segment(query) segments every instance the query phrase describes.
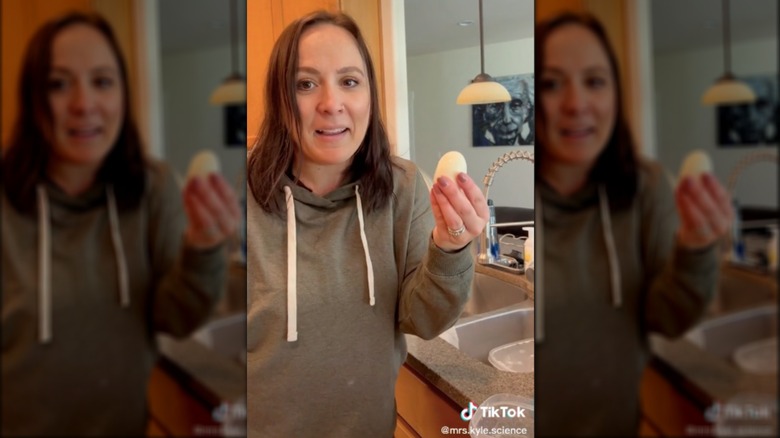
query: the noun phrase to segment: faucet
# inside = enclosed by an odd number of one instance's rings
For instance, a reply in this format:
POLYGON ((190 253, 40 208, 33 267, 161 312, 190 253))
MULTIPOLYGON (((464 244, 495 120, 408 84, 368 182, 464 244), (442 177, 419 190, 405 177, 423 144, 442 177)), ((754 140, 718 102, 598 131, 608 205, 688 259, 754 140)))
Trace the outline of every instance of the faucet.
POLYGON ((726 190, 732 198, 732 204, 734 209, 735 217, 731 231, 726 237, 724 248, 728 253, 729 259, 733 262, 741 263, 744 256, 744 250, 741 233, 741 219, 739 210, 739 206, 736 199, 736 186, 739 178, 746 169, 752 165, 761 162, 766 162, 778 164, 778 155, 774 152, 755 152, 746 155, 738 162, 734 166, 728 176, 727 181, 726 190))
POLYGON ((495 176, 503 165, 511 161, 523 159, 528 161, 534 164, 534 156, 533 152, 521 151, 511 151, 502 155, 494 161, 483 179, 483 194, 488 203, 490 215, 489 219, 479 238, 479 252, 477 258, 478 263, 492 266, 515 273, 521 273, 517 261, 513 258, 501 255, 498 250, 499 243, 496 236, 496 229, 505 226, 518 226, 533 225, 534 221, 529 221, 496 223, 495 212, 492 201, 489 197, 489 190, 495 176))

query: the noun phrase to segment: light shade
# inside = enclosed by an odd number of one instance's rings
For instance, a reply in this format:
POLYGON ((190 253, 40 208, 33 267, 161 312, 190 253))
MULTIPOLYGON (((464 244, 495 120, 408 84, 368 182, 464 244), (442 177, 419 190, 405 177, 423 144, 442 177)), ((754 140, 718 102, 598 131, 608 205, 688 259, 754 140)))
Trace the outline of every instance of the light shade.
POLYGON ((511 100, 511 96, 507 89, 499 83, 494 81, 489 75, 482 73, 475 78, 472 82, 461 91, 456 100, 456 103, 462 105, 469 105, 484 104, 502 102, 507 102, 511 100))
POLYGON ((753 90, 746 84, 730 75, 726 75, 718 80, 715 84, 708 89, 702 97, 702 104, 707 105, 730 105, 752 103, 756 101, 756 96, 753 90))
POLYGON ((238 74, 234 74, 229 77, 217 88, 212 92, 210 99, 210 103, 214 105, 224 105, 241 104, 246 102, 246 82, 244 77, 238 74))

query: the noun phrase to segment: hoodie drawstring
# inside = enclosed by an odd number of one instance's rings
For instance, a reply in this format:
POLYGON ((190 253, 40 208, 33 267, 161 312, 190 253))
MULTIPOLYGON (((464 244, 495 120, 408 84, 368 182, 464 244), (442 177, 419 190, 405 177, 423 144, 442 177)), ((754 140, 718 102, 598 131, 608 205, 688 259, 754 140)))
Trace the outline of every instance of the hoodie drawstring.
MULTIPOLYGON (((51 279, 51 227, 48 197, 44 186, 39 184, 36 189, 37 195, 39 237, 38 246, 39 279, 39 342, 43 344, 52 340, 51 279)), ((120 295, 120 303, 122 307, 128 307, 130 302, 129 283, 129 277, 126 259, 119 229, 119 223, 116 202, 112 187, 108 185, 107 190, 108 212, 110 230, 114 252, 117 264, 120 295)))
POLYGON ((51 284, 50 280, 51 274, 51 246, 49 212, 49 206, 45 188, 41 185, 37 185, 38 220, 39 233, 38 246, 39 282, 39 343, 49 343, 52 337, 51 326, 51 284))
MULTIPOLYGON (((289 186, 284 186, 287 214, 287 311, 287 342, 296 342, 298 337, 297 328, 297 242, 295 209, 292 191, 289 186)), ((365 230, 364 218, 361 199, 358 185, 355 189, 361 240, 366 260, 369 295, 369 305, 375 306, 375 291, 373 265, 370 255, 365 230)))
POLYGON ((116 206, 116 202, 112 186, 108 185, 107 190, 108 208, 110 229, 117 266, 120 294, 120 303, 122 307, 128 307, 130 303, 129 282, 128 270, 122 241, 119 226, 118 211, 116 206))
POLYGON ((614 238, 612 231, 611 218, 609 211, 609 203, 605 187, 599 184, 599 199, 602 222, 603 234, 606 247, 610 271, 610 277, 612 293, 612 300, 613 306, 617 308, 621 306, 622 302, 621 278, 614 238))
MULTIPOLYGON (((611 216, 609 212, 609 202, 605 187, 599 184, 598 190, 602 228, 609 266, 612 301, 613 306, 618 309, 622 304, 622 288, 620 271, 616 248, 612 231, 611 216)), ((536 226, 535 242, 542 255, 535 260, 534 306, 535 310, 535 341, 540 344, 544 337, 543 283, 544 273, 544 242, 542 202, 537 192, 534 200, 537 209, 535 228, 536 226)))
POLYGON ((297 243, 294 199, 291 190, 288 186, 284 186, 287 214, 287 281, 288 285, 287 290, 287 341, 292 342, 297 341, 297 243))
POLYGON ((368 281, 369 295, 369 302, 370 306, 375 306, 374 276, 373 266, 369 251, 365 230, 362 203, 359 191, 359 186, 355 185, 358 218, 360 227, 360 234, 365 256, 368 281))

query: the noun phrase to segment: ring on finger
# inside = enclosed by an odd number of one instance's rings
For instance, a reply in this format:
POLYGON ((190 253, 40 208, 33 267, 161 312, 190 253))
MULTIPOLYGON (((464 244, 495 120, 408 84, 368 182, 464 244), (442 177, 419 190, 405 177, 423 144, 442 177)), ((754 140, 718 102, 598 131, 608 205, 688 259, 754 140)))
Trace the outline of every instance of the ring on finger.
POLYGON ((448 233, 453 237, 456 238, 463 234, 465 230, 465 225, 461 225, 461 227, 455 230, 452 229, 448 227, 447 228, 448 233))

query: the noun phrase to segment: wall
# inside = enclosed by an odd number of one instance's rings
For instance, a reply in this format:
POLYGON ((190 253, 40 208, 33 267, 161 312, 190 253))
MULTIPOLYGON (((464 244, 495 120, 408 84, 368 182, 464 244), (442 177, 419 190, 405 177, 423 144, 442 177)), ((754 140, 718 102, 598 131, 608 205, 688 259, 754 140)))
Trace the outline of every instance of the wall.
MULTIPOLYGON (((655 57, 656 118, 659 159, 675 176, 686 154, 693 149, 700 148, 708 152, 712 158, 716 176, 725 185, 731 168, 746 154, 758 151, 777 151, 777 145, 770 147, 717 147, 716 126, 717 117, 715 107, 706 107, 700 104, 701 96, 723 71, 723 56, 721 46, 681 52, 657 53, 655 57)), ((778 164, 760 163, 750 167, 740 177, 734 194, 741 205, 777 206, 778 199, 777 188, 778 164)), ((747 76, 759 74, 777 74, 778 48, 776 37, 732 44, 732 69, 737 76, 747 76)))
MULTIPOLYGON (((472 147, 471 142, 471 106, 459 106, 454 102, 461 89, 479 73, 479 46, 469 48, 416 56, 408 58, 407 65, 410 110, 411 156, 421 169, 432 176, 440 157, 448 151, 455 150, 464 154, 468 164, 468 173, 481 187, 483 178, 494 159, 511 150, 533 150, 533 146, 513 147, 504 146, 490 147, 472 147)), ((522 160, 506 164, 496 176, 489 191, 495 205, 533 208, 534 167, 532 163, 522 160)), ((485 71, 494 77, 533 72, 534 56, 533 38, 485 45, 485 71)))
POLYGON ((163 147, 165 158, 182 176, 186 174, 190 159, 199 151, 207 148, 213 150, 221 161, 223 175, 243 193, 243 183, 245 175, 246 147, 226 147, 223 139, 224 135, 223 107, 214 106, 208 103, 210 93, 230 74, 230 46, 222 47, 172 53, 164 53, 162 57, 163 107, 165 142, 163 147))

